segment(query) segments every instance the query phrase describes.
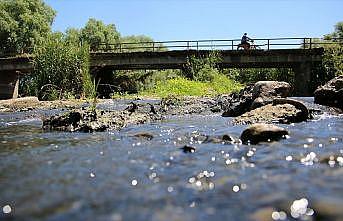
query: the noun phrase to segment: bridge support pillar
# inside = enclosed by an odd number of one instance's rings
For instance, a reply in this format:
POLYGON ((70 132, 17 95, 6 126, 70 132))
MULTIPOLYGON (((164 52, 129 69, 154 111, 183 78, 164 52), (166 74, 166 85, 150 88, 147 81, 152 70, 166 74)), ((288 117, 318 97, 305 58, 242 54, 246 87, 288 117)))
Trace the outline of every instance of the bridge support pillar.
POLYGON ((0 72, 0 99, 9 99, 16 98, 18 97, 19 79, 19 72, 17 71, 3 71, 5 72, 0 72))
POLYGON ((294 93, 295 96, 313 96, 310 85, 311 83, 312 68, 312 64, 307 62, 305 62, 293 68, 294 74, 295 74, 294 93))

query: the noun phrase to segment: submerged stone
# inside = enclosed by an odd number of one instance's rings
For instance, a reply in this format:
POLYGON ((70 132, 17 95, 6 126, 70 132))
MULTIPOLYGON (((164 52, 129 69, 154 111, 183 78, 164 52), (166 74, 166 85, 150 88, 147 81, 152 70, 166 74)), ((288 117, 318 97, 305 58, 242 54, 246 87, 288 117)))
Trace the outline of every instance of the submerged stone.
POLYGON ((180 149, 182 149, 184 153, 193 153, 197 150, 196 149, 195 147, 185 145, 185 146, 180 149))
POLYGON ((223 143, 227 144, 229 143, 233 143, 235 140, 231 135, 225 134, 221 136, 206 136, 206 139, 202 142, 207 143, 223 143))
POLYGON ((259 123, 261 124, 254 124, 249 127, 243 131, 240 138, 244 144, 248 144, 248 143, 252 144, 256 144, 260 142, 264 142, 277 141, 285 137, 285 135, 288 135, 288 131, 286 129, 270 124, 263 124, 259 123))
POLYGON ((152 140, 154 136, 153 135, 149 133, 146 133, 142 132, 144 133, 139 133, 132 136, 142 139, 151 140, 152 140))

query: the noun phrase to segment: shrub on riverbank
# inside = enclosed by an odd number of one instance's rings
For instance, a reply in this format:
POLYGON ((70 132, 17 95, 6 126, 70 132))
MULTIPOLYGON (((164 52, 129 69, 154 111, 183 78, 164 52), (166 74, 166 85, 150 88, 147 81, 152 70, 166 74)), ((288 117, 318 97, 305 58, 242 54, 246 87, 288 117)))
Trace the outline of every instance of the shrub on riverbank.
POLYGON ((167 97, 171 95, 182 96, 214 96, 218 94, 230 93, 241 89, 242 85, 228 78, 224 75, 220 74, 214 74, 212 81, 206 82, 194 81, 187 79, 183 77, 179 77, 165 81, 158 81, 154 88, 139 93, 139 95, 162 97, 167 97))
POLYGON ((143 75, 144 81, 131 78, 131 85, 137 85, 137 82, 142 84, 138 87, 136 86, 133 88, 139 89, 135 95, 161 97, 167 97, 171 95, 182 96, 214 96, 219 94, 230 93, 240 90, 243 86, 241 84, 227 77, 218 70, 217 65, 220 61, 222 59, 217 51, 211 51, 208 55, 202 56, 195 56, 189 57, 183 71, 174 71, 170 70, 164 71, 156 71, 149 74, 143 75))
POLYGON ((38 96, 42 100, 51 100, 74 97, 77 96, 91 96, 94 92, 94 86, 89 73, 89 49, 87 45, 82 45, 84 46, 69 43, 58 37, 54 36, 50 36, 44 43, 34 49, 35 56, 33 60, 34 68, 33 74, 24 79, 23 85, 25 85, 25 90, 26 94, 38 96))
POLYGON ((218 51, 211 51, 208 55, 202 56, 201 55, 197 56, 191 56, 187 58, 187 61, 183 71, 183 76, 188 79, 197 81, 206 82, 212 81, 214 78, 214 76, 219 74, 219 71, 217 67, 218 63, 223 59, 218 51))

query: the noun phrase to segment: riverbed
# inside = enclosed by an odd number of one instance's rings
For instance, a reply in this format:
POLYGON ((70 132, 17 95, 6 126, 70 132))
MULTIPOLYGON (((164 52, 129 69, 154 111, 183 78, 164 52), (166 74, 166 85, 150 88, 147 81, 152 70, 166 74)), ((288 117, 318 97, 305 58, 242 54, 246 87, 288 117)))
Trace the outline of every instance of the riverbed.
MULTIPOLYGON (((0 220, 110 220, 114 221, 125 220, 257 220, 343 220, 343 164, 343 117, 325 113, 312 120, 305 122, 278 126, 286 128, 290 134, 286 139, 277 142, 263 143, 256 145, 244 145, 239 142, 239 136, 247 125, 232 125, 233 118, 224 118, 217 114, 168 115, 164 120, 148 124, 128 126, 119 131, 112 131, 93 133, 48 132, 42 130, 42 120, 39 116, 49 116, 66 111, 61 109, 0 113, 0 220), (235 142, 228 143, 204 142, 204 137, 218 137, 227 134, 235 138, 235 142), (184 152, 181 148, 187 145, 195 148, 195 152, 184 152)), ((125 101, 120 103, 110 102, 98 105, 99 109, 116 110, 125 107, 125 101)))

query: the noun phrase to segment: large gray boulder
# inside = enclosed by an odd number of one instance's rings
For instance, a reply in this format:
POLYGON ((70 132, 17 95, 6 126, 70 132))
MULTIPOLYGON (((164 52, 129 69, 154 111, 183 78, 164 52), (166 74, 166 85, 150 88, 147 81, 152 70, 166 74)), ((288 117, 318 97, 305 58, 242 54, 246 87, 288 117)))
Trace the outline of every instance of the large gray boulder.
POLYGON ((287 82, 271 81, 260 81, 256 83, 255 84, 253 88, 253 96, 254 100, 251 106, 251 109, 255 109, 255 108, 263 106, 272 102, 274 98, 283 98, 288 97, 289 93, 290 93, 291 87, 287 82))
POLYGON ((314 102, 318 104, 334 107, 337 107, 343 110, 343 75, 336 77, 331 80, 324 85, 319 87, 318 87, 314 93, 314 102))
POLYGON ((260 81, 252 85, 250 85, 243 89, 239 93, 235 93, 228 99, 227 99, 225 110, 222 116, 227 117, 236 117, 241 115, 247 112, 262 106, 272 103, 275 98, 284 98, 288 96, 291 90, 291 86, 287 82, 269 81, 260 81))
POLYGON ((295 123, 305 121, 310 118, 309 110, 307 108, 302 102, 296 100, 290 99, 281 98, 277 98, 272 101, 272 103, 255 109, 245 113, 238 117, 233 120, 232 124, 242 124, 265 123, 284 123, 288 124, 291 123, 295 123))

